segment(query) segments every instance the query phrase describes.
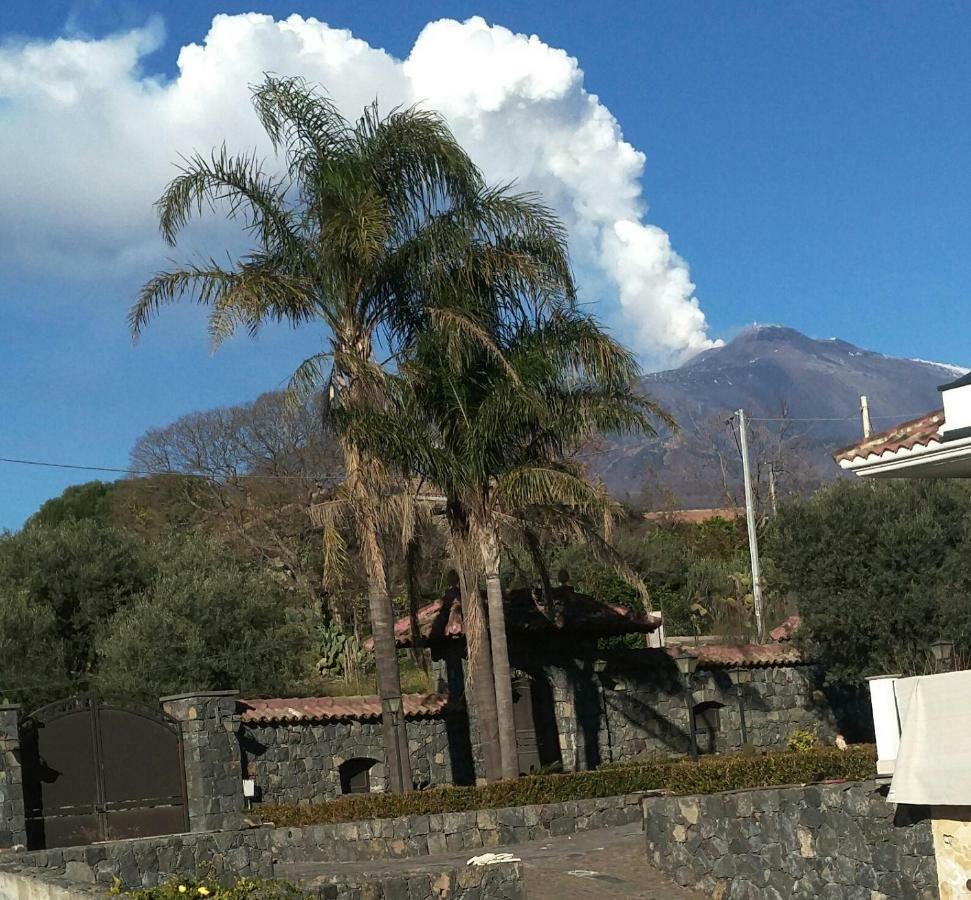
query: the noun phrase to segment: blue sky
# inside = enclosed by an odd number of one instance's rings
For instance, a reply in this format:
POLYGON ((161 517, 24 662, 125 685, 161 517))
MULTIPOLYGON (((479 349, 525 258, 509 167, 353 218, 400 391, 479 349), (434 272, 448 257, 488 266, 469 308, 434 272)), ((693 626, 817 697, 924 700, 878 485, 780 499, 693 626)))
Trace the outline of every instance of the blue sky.
MULTIPOLYGON (((403 60, 428 22, 475 16, 565 51, 582 69, 582 84, 552 51, 524 63, 523 82, 506 80, 506 107, 493 110, 486 89, 495 80, 486 69, 467 85, 483 108, 468 113, 458 95, 442 101, 471 136, 477 123, 487 172, 506 175, 539 146, 528 133, 538 102, 564 134, 581 133, 593 93, 624 134, 587 165, 580 150, 565 181, 541 166, 524 180, 571 210, 586 298, 617 328, 639 316, 663 337, 633 336, 648 366, 663 364, 703 340, 727 338, 750 321, 785 323, 820 337, 836 336, 887 353, 971 365, 965 336, 971 317, 964 300, 971 267, 968 239, 971 66, 971 9, 966 4, 838 3, 394 3, 74 2, 6 0, 0 27, 0 156, 7 182, 0 195, 0 456, 123 467, 138 435, 195 409, 246 400, 282 384, 300 359, 319 345, 320 335, 267 331, 256 344, 242 337, 210 355, 199 311, 183 307, 166 312, 136 347, 127 336, 125 314, 138 286, 167 255, 149 231, 151 201, 171 170, 158 165, 218 133, 250 141, 245 104, 221 101, 220 65, 243 65, 212 45, 199 80, 176 92, 179 48, 204 42, 215 14, 311 15, 403 60), (663 255, 664 281, 645 283, 636 266, 639 249, 663 255), (609 246, 615 218, 635 221, 635 234, 621 248, 609 246), (543 92, 572 77, 571 87, 548 104, 543 92), (661 296, 671 290, 673 324, 669 329, 661 296), (179 126, 151 131, 162 113, 179 126), (608 208, 588 215, 591 200, 603 196, 608 208), (643 165, 622 149, 628 144, 647 157, 643 165), (521 138, 521 151, 503 153, 511 137, 521 138), (85 66, 83 81, 60 67, 85 66), (642 200, 630 200, 632 184, 642 188, 642 200), (664 257, 667 236, 678 257, 664 257)), ((0 527, 17 527, 43 500, 88 475, 0 465, 0 527)), ((327 86, 349 97, 408 97, 402 78, 375 59, 327 86)), ((423 97, 442 89, 450 32, 438 30, 406 86, 423 97)), ((211 248, 229 239, 223 230, 200 230, 196 245, 211 248)), ((271 42, 265 58, 285 65, 288 45, 271 42)), ((501 56, 495 65, 512 72, 520 57, 501 56)))

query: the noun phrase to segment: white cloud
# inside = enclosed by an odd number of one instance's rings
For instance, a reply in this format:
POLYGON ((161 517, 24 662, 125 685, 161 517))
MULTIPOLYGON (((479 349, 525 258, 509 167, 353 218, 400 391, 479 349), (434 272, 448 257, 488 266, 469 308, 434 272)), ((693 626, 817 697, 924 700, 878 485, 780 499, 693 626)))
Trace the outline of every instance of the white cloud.
POLYGON ((203 42, 180 49, 177 77, 167 81, 145 75, 141 63, 163 43, 160 23, 102 39, 63 39, 0 47, 0 153, 6 177, 0 181, 0 258, 20 265, 98 273, 151 269, 162 255, 151 206, 172 174, 178 154, 207 149, 225 139, 231 148, 269 150, 250 107, 248 86, 266 71, 301 75, 323 84, 346 113, 355 114, 376 96, 385 110, 396 104, 420 102, 444 113, 461 141, 493 181, 517 180, 523 188, 540 191, 565 219, 583 285, 608 289, 620 302, 604 308, 603 317, 624 323, 626 339, 650 362, 670 361, 712 345, 686 264, 673 250, 666 232, 644 221, 646 206, 640 188, 645 156, 624 140, 616 120, 598 98, 584 90, 582 69, 566 52, 475 18, 462 23, 445 19, 426 25, 407 58, 401 61, 342 30, 295 15, 279 22, 265 15, 216 16, 203 42))

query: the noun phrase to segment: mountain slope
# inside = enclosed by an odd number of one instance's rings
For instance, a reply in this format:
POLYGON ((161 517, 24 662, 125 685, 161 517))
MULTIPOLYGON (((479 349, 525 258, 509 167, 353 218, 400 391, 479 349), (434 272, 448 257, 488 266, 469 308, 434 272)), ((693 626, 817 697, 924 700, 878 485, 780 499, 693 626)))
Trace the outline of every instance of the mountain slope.
POLYGON ((653 440, 616 440, 606 442, 593 457, 593 466, 616 496, 639 499, 653 506, 714 506, 739 497, 740 466, 736 438, 725 422, 735 409, 743 408, 752 420, 753 459, 761 481, 766 481, 770 460, 776 470, 781 491, 807 490, 839 474, 828 453, 862 436, 858 397, 867 395, 875 431, 940 406, 939 387, 965 370, 943 364, 884 356, 837 339, 817 340, 784 326, 760 326, 745 331, 725 346, 703 352, 677 369, 650 374, 643 379, 643 389, 674 415, 681 429, 677 434, 665 433, 653 440))

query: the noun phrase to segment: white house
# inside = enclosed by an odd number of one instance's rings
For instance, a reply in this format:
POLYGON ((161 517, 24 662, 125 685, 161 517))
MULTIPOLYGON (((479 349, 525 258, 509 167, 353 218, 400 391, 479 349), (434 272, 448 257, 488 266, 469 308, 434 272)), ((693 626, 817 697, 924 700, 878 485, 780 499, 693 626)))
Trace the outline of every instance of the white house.
MULTIPOLYGON (((906 678, 883 676, 869 680, 878 748, 878 773, 892 778, 889 801, 930 806, 941 900, 950 900, 968 896, 971 883, 971 706, 971 670, 906 678)), ((971 478, 971 372, 939 388, 944 407, 871 436, 832 454, 840 468, 866 478, 971 478)))
POLYGON ((835 452, 832 456, 841 469, 852 472, 862 477, 887 478, 910 478, 971 477, 971 373, 938 388, 942 395, 943 409, 939 409, 869 437, 835 452))

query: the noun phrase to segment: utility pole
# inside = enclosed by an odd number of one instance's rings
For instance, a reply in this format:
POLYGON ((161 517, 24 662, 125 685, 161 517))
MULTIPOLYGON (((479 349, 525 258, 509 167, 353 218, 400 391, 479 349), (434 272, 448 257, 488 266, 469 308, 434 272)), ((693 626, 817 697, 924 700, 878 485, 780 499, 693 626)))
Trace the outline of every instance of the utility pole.
POLYGON ((776 492, 775 469, 775 463, 770 463, 768 472, 769 478, 769 484, 770 506, 773 517, 777 514, 777 501, 776 492))
POLYGON ((866 395, 861 395, 860 399, 863 433, 864 439, 870 438, 872 430, 868 404, 868 399, 866 395))
POLYGON ((753 497, 748 452, 747 430, 744 409, 738 409, 737 414, 739 423, 740 445, 742 460, 747 525, 751 564, 753 603, 758 641, 764 641, 764 624, 761 576, 753 497))

